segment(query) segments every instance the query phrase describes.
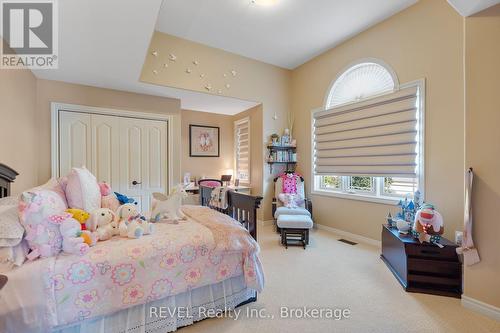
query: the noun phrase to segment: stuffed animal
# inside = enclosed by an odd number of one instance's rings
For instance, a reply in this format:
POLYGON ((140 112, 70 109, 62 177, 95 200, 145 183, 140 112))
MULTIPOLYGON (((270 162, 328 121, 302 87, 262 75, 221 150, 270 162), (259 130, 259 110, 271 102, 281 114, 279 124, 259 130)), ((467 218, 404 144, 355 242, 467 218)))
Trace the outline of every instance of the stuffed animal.
POLYGON ((290 208, 295 208, 299 207, 304 204, 304 199, 298 194, 285 193, 282 193, 278 194, 278 199, 282 202, 285 207, 290 208))
POLYGON ((153 233, 154 229, 154 225, 146 221, 139 213, 136 205, 130 203, 120 206, 117 212, 117 216, 119 221, 118 226, 120 236, 124 237, 133 238, 139 238, 145 235, 153 233))
MULTIPOLYGON (((81 227, 81 231, 86 231, 87 229, 87 222, 90 216, 90 214, 84 210, 72 208, 71 209, 67 209, 66 212, 71 214, 73 218, 79 222, 81 227)), ((88 233, 81 233, 81 237, 84 238, 85 244, 86 242, 89 246, 93 246, 97 242, 98 238, 96 234, 90 232, 88 233)))
POLYGON ((74 219, 80 222, 81 226, 81 230, 85 230, 87 229, 86 222, 89 219, 90 215, 89 213, 81 209, 71 208, 69 209, 67 209, 66 212, 70 213, 74 219))
MULTIPOLYGON (((64 220, 60 225, 60 230, 62 237, 62 250, 67 253, 74 254, 83 255, 87 253, 89 249, 89 244, 87 244, 82 236, 84 234, 91 233, 88 231, 82 231, 81 229, 80 222, 75 219, 70 217, 64 220)), ((90 235, 87 236, 90 238, 90 235)))
POLYGON ((420 242, 438 242, 444 232, 443 218, 439 212, 435 210, 434 206, 431 204, 423 204, 421 208, 417 211, 415 215, 415 219, 413 227, 413 235, 418 238, 420 242))
POLYGON ((101 208, 108 208, 115 212, 119 207, 121 205, 115 194, 112 190, 110 185, 104 182, 99 184, 101 195, 101 208))
POLYGON ((128 196, 121 194, 117 192, 114 192, 115 196, 116 194, 117 199, 121 205, 127 204, 129 203, 131 204, 135 202, 136 201, 132 198, 129 198, 128 196))
POLYGON ((101 208, 92 212, 90 218, 87 222, 87 229, 96 232, 99 240, 107 240, 111 238, 115 235, 119 234, 118 226, 115 213, 111 210, 107 208, 101 208))
POLYGON ((182 185, 178 185, 178 186, 174 188, 169 196, 167 196, 161 193, 153 193, 153 198, 156 200, 153 200, 151 218, 151 222, 158 222, 163 219, 173 221, 174 223, 178 223, 178 221, 186 219, 185 215, 181 211, 182 199, 188 195, 182 185))

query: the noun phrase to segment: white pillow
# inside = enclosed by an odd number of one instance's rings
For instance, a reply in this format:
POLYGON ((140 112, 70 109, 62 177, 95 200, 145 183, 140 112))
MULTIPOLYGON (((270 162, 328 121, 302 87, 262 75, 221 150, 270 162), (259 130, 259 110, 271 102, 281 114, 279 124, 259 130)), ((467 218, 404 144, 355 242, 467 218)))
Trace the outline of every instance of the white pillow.
POLYGON ((4 201, 0 206, 0 247, 7 247, 14 246, 20 243, 22 239, 24 233, 24 229, 20 222, 18 212, 18 200, 14 200, 14 204, 7 205, 3 205, 4 201))
POLYGON ((97 209, 101 208, 101 195, 99 186, 95 176, 88 170, 84 167, 80 168, 73 168, 66 178, 66 186, 64 187, 67 201, 69 208, 75 208, 82 209, 90 213, 97 209))

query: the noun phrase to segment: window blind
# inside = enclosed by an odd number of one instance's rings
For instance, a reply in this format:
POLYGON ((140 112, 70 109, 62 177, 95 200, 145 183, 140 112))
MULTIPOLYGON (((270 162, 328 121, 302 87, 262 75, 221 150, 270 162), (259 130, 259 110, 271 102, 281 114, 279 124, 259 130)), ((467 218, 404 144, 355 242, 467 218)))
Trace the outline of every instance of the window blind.
POLYGON ((316 175, 348 175, 416 177, 417 157, 418 115, 417 101, 418 87, 412 87, 399 90, 392 93, 355 103, 317 112, 313 114, 314 171, 316 175))
POLYGON ((246 182, 250 182, 250 125, 249 118, 246 118, 235 122, 235 160, 236 178, 240 179, 240 181, 246 182))

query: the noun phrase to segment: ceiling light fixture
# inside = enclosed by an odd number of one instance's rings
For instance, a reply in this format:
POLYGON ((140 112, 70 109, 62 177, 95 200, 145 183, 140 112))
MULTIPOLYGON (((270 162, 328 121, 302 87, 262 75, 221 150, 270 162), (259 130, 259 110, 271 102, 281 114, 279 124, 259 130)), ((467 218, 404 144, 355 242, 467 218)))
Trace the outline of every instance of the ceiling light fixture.
POLYGON ((262 6, 270 6, 275 5, 277 4, 279 0, 251 0, 251 3, 254 4, 262 6))

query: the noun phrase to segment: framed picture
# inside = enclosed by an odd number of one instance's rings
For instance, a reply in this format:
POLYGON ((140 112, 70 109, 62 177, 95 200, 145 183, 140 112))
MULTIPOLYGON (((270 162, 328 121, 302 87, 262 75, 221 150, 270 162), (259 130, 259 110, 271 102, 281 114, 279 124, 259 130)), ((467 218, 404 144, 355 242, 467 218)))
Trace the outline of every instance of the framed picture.
POLYGON ((218 127, 197 125, 189 125, 190 149, 190 157, 219 157, 220 155, 219 149, 220 143, 220 128, 218 127))

